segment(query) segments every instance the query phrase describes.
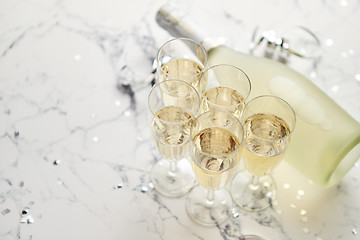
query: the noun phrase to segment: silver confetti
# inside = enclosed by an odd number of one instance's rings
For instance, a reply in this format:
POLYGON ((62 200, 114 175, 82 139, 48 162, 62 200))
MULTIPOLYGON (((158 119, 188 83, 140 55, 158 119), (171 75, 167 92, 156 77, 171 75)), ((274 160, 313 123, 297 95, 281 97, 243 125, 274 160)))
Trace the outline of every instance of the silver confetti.
POLYGON ((30 215, 27 219, 26 223, 29 224, 35 223, 34 222, 34 220, 30 215))
POLYGON ((357 235, 357 233, 358 233, 356 229, 352 229, 352 233, 353 235, 357 235))
POLYGON ((18 130, 17 129, 14 133, 14 136, 17 138, 19 135, 20 134, 18 130))
POLYGON ((20 219, 20 223, 25 224, 23 223, 29 224, 33 224, 34 222, 34 220, 31 215, 23 217, 20 219))
POLYGON ((310 231, 310 229, 308 228, 304 228, 302 229, 305 234, 308 234, 310 231))
POLYGON ((119 189, 123 187, 124 186, 120 183, 118 184, 117 185, 118 190, 119 189))
POLYGON ((24 186, 24 182, 22 181, 19 183, 19 187, 23 187, 24 186))
POLYGON ((237 212, 235 212, 232 214, 233 218, 237 218, 241 215, 237 212))
POLYGON ((7 208, 1 211, 2 215, 5 215, 11 212, 11 210, 7 208))
POLYGON ((141 192, 145 193, 149 190, 148 187, 144 186, 141 188, 141 192))
POLYGON ((57 159, 58 160, 54 160, 53 165, 59 165, 61 162, 61 160, 57 159))
POLYGON ((154 185, 151 181, 149 184, 149 187, 152 189, 154 189, 154 185))

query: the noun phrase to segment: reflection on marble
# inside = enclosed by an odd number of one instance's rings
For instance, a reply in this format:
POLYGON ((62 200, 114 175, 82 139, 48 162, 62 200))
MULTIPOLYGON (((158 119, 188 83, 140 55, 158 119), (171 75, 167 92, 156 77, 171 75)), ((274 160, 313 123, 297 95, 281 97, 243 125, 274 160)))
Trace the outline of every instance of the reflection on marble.
POLYGON ((315 67, 300 68, 295 57, 289 64, 310 78, 355 118, 360 122, 360 52, 359 41, 360 4, 357 0, 325 1, 263 1, 220 1, 209 5, 207 1, 103 1, 65 1, 19 0, 0 3, 0 225, 0 239, 240 239, 241 234, 260 234, 266 239, 322 240, 335 239, 360 239, 360 171, 358 163, 335 187, 325 189, 312 184, 284 161, 273 174, 278 186, 278 199, 271 208, 259 213, 247 213, 235 208, 231 219, 223 225, 211 228, 203 227, 192 222, 185 212, 184 199, 169 199, 157 194, 149 181, 148 171, 159 156, 150 137, 147 121, 146 103, 152 77, 152 62, 159 46, 172 37, 155 23, 155 13, 162 4, 168 2, 188 10, 190 16, 214 37, 224 37, 230 46, 248 53, 251 34, 256 25, 302 25, 314 30, 324 47, 322 60, 315 67))

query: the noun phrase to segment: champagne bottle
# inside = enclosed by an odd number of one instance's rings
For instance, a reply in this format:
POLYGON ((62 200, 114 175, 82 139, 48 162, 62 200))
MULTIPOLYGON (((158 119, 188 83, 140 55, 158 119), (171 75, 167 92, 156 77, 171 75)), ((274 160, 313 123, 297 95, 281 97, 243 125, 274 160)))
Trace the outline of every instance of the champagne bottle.
POLYGON ((342 179, 360 157, 360 124, 325 93, 303 75, 282 63, 269 59, 246 54, 235 50, 224 45, 219 45, 194 24, 185 13, 168 5, 164 5, 158 11, 156 17, 158 24, 175 37, 187 37, 199 42, 207 49, 209 66, 222 63, 232 64, 244 70, 248 75, 252 84, 251 94, 248 99, 261 95, 271 94, 282 98, 291 104, 296 113, 297 123, 284 159, 291 165, 315 183, 324 186, 332 186, 342 179))

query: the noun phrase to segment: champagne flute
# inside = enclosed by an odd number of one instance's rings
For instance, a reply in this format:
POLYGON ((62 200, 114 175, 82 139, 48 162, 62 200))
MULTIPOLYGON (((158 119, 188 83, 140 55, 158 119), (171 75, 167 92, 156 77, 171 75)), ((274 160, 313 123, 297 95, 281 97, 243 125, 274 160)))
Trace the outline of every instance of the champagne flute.
POLYGON ((227 111, 233 114, 239 119, 245 105, 245 101, 249 96, 251 89, 251 83, 249 78, 244 71, 237 67, 226 64, 219 64, 209 68, 201 75, 199 86, 201 98, 201 111, 204 112, 211 110, 218 110, 216 109, 227 111))
POLYGON ((161 46, 158 52, 157 57, 157 81, 160 82, 172 78, 183 80, 189 83, 196 88, 198 87, 199 80, 207 64, 207 53, 203 46, 193 40, 186 38, 176 38, 168 41, 161 46))
POLYGON ((241 150, 240 145, 243 138, 243 128, 240 120, 230 113, 221 110, 209 111, 202 114, 192 122, 191 133, 190 156, 194 172, 197 180, 200 185, 192 189, 187 198, 186 203, 186 209, 189 216, 195 221, 206 226, 211 226, 219 224, 225 221, 230 217, 233 206, 233 202, 230 194, 224 187, 230 180, 236 171, 241 157, 241 150))
POLYGON ((275 183, 270 175, 272 171, 279 163, 285 154, 290 138, 290 136, 294 129, 296 121, 295 113, 292 107, 285 101, 281 98, 269 95, 263 95, 253 99, 246 104, 242 117, 245 132, 244 136, 242 160, 245 170, 238 173, 232 181, 231 188, 231 192, 233 199, 238 206, 248 211, 257 211, 265 209, 270 206, 276 195, 276 188, 275 183))
POLYGON ((156 84, 151 91, 148 97, 148 104, 150 125, 154 142, 162 158, 162 159, 156 162, 152 168, 150 175, 151 182, 153 183, 155 189, 162 194, 169 197, 178 197, 184 195, 192 188, 195 183, 195 178, 191 168, 191 164, 187 158, 189 151, 190 127, 198 111, 200 103, 200 98, 195 88, 184 81, 169 79, 169 80, 156 84))

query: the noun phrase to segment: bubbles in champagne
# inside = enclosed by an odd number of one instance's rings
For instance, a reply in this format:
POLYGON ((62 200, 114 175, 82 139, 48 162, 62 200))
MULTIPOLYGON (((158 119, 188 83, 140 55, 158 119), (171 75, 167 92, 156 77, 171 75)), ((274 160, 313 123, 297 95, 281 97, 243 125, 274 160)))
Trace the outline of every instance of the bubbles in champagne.
POLYGON ((224 186, 234 174, 234 168, 240 159, 239 150, 238 152, 239 141, 235 135, 226 129, 215 127, 210 128, 205 128, 193 137, 194 146, 191 153, 194 171, 199 183, 205 188, 217 189, 224 186))
POLYGON ((190 126, 193 120, 193 116, 190 112, 183 108, 175 106, 167 106, 162 108, 154 114, 154 117, 151 126, 153 134, 154 141, 161 155, 165 158, 169 160, 178 160, 184 157, 188 152, 188 145, 190 130, 190 126))
POLYGON ((188 59, 176 59, 170 61, 166 63, 161 67, 162 71, 162 72, 159 73, 159 80, 160 82, 168 78, 172 78, 179 79, 183 80, 189 83, 196 89, 198 88, 199 81, 203 68, 200 64, 195 62, 195 61, 188 59))
POLYGON ((237 117, 240 117, 242 110, 244 106, 244 99, 237 90, 224 86, 220 86, 218 87, 210 88, 203 93, 203 98, 201 107, 204 112, 211 110, 219 110, 217 109, 228 111, 232 113, 237 117))
POLYGON ((255 114, 246 119, 245 122, 246 129, 245 142, 246 147, 243 154, 244 165, 253 175, 260 176, 268 174, 279 162, 282 158, 285 152, 287 141, 286 136, 290 135, 290 130, 286 122, 282 119, 271 114, 265 114, 261 113, 259 114, 255 114))

